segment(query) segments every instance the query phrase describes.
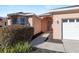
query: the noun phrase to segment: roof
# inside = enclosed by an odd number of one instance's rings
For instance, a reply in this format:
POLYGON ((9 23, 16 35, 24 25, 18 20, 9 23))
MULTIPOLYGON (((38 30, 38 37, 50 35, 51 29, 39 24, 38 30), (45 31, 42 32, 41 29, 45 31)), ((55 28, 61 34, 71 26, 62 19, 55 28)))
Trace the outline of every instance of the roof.
POLYGON ((72 5, 74 6, 70 6, 58 8, 49 10, 48 12, 56 12, 63 11, 72 10, 79 9, 79 5, 72 5))
POLYGON ((72 5, 74 6, 69 6, 58 8, 49 10, 47 13, 40 14, 39 16, 50 16, 51 15, 50 12, 55 12, 67 10, 72 9, 76 7, 77 8, 79 8, 79 5, 72 5))
POLYGON ((43 16, 50 16, 50 14, 48 13, 44 13, 39 15, 40 17, 43 16))
POLYGON ((32 13, 28 13, 20 12, 16 12, 18 13, 13 13, 6 15, 9 16, 17 16, 15 15, 24 16, 32 16, 36 14, 32 13))
POLYGON ((5 18, 1 17, 0 18, 2 20, 5 18))
POLYGON ((79 5, 72 5, 74 6, 69 6, 57 8, 56 8, 52 10, 63 9, 68 8, 79 7, 79 5))

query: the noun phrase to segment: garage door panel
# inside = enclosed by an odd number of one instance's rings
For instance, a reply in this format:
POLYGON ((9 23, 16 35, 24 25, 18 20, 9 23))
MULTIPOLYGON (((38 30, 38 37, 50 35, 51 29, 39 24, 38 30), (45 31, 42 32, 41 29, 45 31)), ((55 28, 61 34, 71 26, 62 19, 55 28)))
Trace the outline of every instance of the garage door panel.
POLYGON ((73 21, 69 22, 63 22, 63 39, 72 39, 79 40, 79 22, 76 22, 74 18, 74 23, 73 21))

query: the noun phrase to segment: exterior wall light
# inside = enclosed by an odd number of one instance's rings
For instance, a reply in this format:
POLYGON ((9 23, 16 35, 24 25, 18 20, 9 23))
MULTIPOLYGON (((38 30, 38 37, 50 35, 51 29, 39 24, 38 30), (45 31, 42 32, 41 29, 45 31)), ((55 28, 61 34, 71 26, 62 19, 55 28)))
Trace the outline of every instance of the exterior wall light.
POLYGON ((59 24, 59 21, 57 19, 57 24, 59 24))

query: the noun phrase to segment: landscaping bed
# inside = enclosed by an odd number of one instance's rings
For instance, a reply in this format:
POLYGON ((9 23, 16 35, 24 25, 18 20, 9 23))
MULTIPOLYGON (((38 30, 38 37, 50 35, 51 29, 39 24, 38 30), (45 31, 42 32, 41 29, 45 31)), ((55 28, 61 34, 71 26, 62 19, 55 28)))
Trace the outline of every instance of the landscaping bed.
POLYGON ((11 26, 13 27, 4 27, 0 29, 1 30, 0 33, 0 53, 26 53, 27 51, 27 53, 31 51, 32 48, 31 45, 30 41, 31 43, 31 39, 33 35, 33 33, 34 31, 32 27, 16 26, 11 26))

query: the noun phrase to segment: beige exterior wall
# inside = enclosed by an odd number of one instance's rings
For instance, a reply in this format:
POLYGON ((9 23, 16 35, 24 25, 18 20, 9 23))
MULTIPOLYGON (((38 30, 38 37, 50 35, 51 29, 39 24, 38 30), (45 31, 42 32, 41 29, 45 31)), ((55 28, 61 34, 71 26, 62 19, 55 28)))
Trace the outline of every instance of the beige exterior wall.
POLYGON ((52 19, 53 17, 53 26, 52 24, 53 32, 53 39, 62 39, 62 30, 63 24, 62 23, 62 19, 63 19, 67 18, 65 19, 70 18, 79 18, 79 13, 78 12, 76 13, 70 13, 64 14, 66 13, 60 14, 53 14, 52 19), (57 20, 59 23, 60 24, 57 24, 57 20))
POLYGON ((36 16, 31 16, 33 17, 29 17, 28 20, 31 26, 34 27, 34 35, 41 32, 41 19, 36 16))
POLYGON ((28 22, 31 24, 29 25, 33 27, 33 18, 32 17, 28 17, 28 22))
POLYGON ((47 30, 47 22, 44 18, 42 21, 41 19, 41 28, 42 32, 46 32, 47 30))
POLYGON ((48 16, 42 16, 41 20, 42 18, 41 22, 41 26, 42 32, 46 32, 50 31, 51 29, 52 19, 52 17, 48 16), (50 30, 49 30, 49 29, 50 29, 50 30))
POLYGON ((34 30, 34 34, 36 34, 41 32, 41 19, 35 16, 33 16, 33 24, 34 30))

